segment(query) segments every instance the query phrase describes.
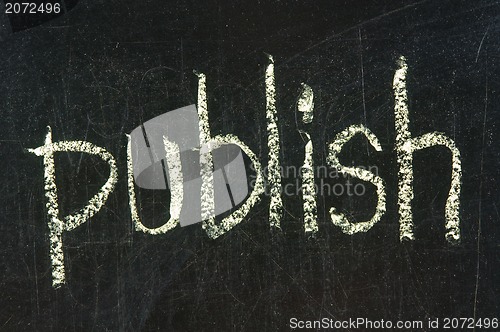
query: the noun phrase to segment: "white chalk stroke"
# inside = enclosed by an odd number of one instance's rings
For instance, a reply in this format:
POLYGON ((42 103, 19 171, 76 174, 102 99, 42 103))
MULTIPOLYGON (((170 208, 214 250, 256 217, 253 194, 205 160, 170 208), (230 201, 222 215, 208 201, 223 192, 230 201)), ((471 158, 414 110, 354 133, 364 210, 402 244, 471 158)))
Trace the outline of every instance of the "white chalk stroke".
POLYGON ((409 121, 408 98, 407 92, 406 79, 408 68, 405 57, 401 56, 399 60, 399 68, 396 70, 393 81, 393 86, 395 101, 395 118, 396 140, 395 144, 397 155, 397 161, 399 166, 398 177, 398 201, 400 221, 400 240, 406 239, 413 240, 414 236, 413 228, 414 228, 411 203, 414 197, 413 184, 413 171, 412 167, 413 159, 413 152, 434 146, 444 146, 451 151, 452 159, 451 185, 445 207, 445 216, 446 220, 445 227, 447 231, 446 238, 449 242, 455 243, 460 240, 460 221, 459 217, 461 182, 461 167, 460 152, 457 148, 452 140, 443 134, 438 132, 428 133, 418 137, 412 138, 409 128, 409 121))
POLYGON ((251 149, 234 135, 221 135, 211 138, 207 106, 206 83, 206 76, 202 73, 197 73, 198 77, 198 110, 200 134, 200 164, 202 176, 201 197, 202 219, 204 220, 202 227, 210 238, 215 239, 224 234, 243 220, 253 206, 260 200, 260 196, 264 191, 264 181, 261 164, 251 149), (246 154, 252 163, 256 173, 256 181, 251 193, 245 202, 236 210, 226 217, 217 225, 215 221, 214 204, 213 170, 212 151, 219 148, 224 145, 236 145, 246 154))
POLYGON ((114 157, 104 149, 86 141, 63 141, 52 143, 52 131, 49 125, 44 145, 33 149, 28 149, 28 151, 38 156, 43 156, 44 164, 44 182, 45 196, 47 200, 46 206, 50 220, 49 222, 50 240, 50 254, 52 265, 53 288, 57 288, 65 283, 64 255, 62 241, 62 235, 64 231, 71 231, 91 218, 100 210, 107 200, 109 195, 113 190, 118 178, 117 167, 114 157), (110 170, 109 178, 96 195, 91 198, 86 206, 76 213, 60 218, 55 173, 54 152, 80 152, 98 156, 103 160, 108 163, 110 170))
POLYGON ((268 140, 268 181, 270 188, 270 195, 269 220, 271 227, 275 227, 280 228, 280 225, 283 213, 282 193, 279 156, 280 152, 280 138, 278 128, 278 122, 276 104, 275 73, 274 72, 274 61, 272 56, 268 54, 269 63, 266 68, 265 77, 266 99, 266 113, 268 140))
POLYGON ((236 145, 244 152, 253 164, 256 174, 255 184, 250 194, 246 200, 238 209, 234 211, 228 216, 222 219, 218 226, 216 223, 214 218, 209 219, 204 222, 202 226, 205 230, 210 238, 215 239, 227 232, 242 221, 247 216, 251 209, 260 199, 261 194, 264 192, 264 181, 261 164, 251 149, 234 135, 229 134, 227 135, 221 135, 213 137, 210 141, 210 146, 211 150, 219 148, 224 145, 236 145))
POLYGON ((202 73, 197 73, 198 79, 198 99, 197 108, 199 120, 200 160, 202 182, 201 187, 201 219, 205 220, 202 227, 206 230, 210 230, 210 225, 215 225, 215 206, 214 199, 213 160, 210 145, 210 129, 208 117, 206 85, 206 76, 202 73))
MULTIPOLYGON (((305 135, 306 139, 304 150, 305 155, 303 164, 301 168, 302 188, 303 211, 304 215, 304 228, 306 233, 315 233, 318 231, 317 216, 316 191, 314 177, 313 143, 310 134, 305 130, 298 129, 300 133, 305 135)), ((297 104, 297 109, 302 115, 302 122, 305 124, 309 124, 313 121, 314 103, 314 96, 312 88, 306 84, 302 83, 303 90, 297 104)))
POLYGON ((314 174, 313 151, 313 146, 311 138, 309 134, 305 133, 308 140, 305 146, 305 156, 302 168, 301 167, 303 204, 304 216, 304 228, 306 233, 315 233, 318 231, 317 218, 316 191, 315 192, 314 174))
POLYGON ((131 136, 127 135, 128 140, 127 147, 127 164, 129 201, 131 217, 137 231, 141 231, 152 235, 163 234, 172 229, 179 224, 179 218, 183 203, 183 178, 179 147, 176 143, 169 141, 164 135, 164 144, 166 153, 165 157, 168 170, 171 188, 170 213, 170 217, 168 221, 160 227, 154 228, 149 228, 144 225, 140 219, 138 212, 134 185, 133 166, 131 142, 131 136))
POLYGON ((298 102, 298 110, 302 115, 302 122, 309 125, 313 120, 314 112, 314 94, 312 89, 308 84, 302 83, 303 90, 298 102))
POLYGON ((386 211, 385 186, 383 179, 371 172, 362 168, 356 167, 351 167, 343 166, 339 161, 338 156, 345 144, 353 137, 357 134, 362 134, 367 138, 369 143, 374 147, 376 151, 383 151, 377 138, 369 129, 362 125, 354 125, 347 128, 336 136, 332 143, 329 144, 329 153, 327 161, 331 167, 339 169, 339 171, 373 184, 377 189, 377 203, 374 214, 370 220, 356 223, 349 221, 345 215, 336 211, 333 206, 330 210, 330 214, 333 224, 339 227, 346 234, 351 235, 360 232, 366 232, 374 226, 382 217, 386 211))
MULTIPOLYGON (((187 116, 194 124, 190 128, 188 120, 176 122, 187 126, 189 134, 180 129, 168 137, 161 131, 167 127, 163 122, 158 131, 153 130, 155 158, 149 157, 151 162, 140 163, 138 174, 143 174, 157 158, 166 161, 171 194, 170 219, 160 227, 148 228, 140 221, 134 187, 134 162, 141 161, 140 157, 132 159, 131 136, 128 135, 127 154, 127 179, 131 217, 135 230, 154 235, 165 233, 182 223, 182 212, 190 208, 185 196, 187 191, 195 188, 196 194, 200 193, 200 217, 196 212, 195 222, 203 220, 202 227, 210 238, 215 239, 226 233, 243 220, 265 191, 264 178, 261 164, 255 153, 234 134, 211 136, 207 103, 207 87, 205 74, 197 72, 198 83, 197 110, 189 107, 178 109, 174 116, 191 111, 179 116, 187 116), (246 178, 245 168, 240 150, 244 152, 250 160, 256 176, 251 193, 247 198, 247 190, 239 191, 237 203, 228 195, 232 205, 219 213, 234 210, 217 224, 215 218, 214 161, 222 174, 228 170, 233 184, 235 178, 246 178), (199 151, 199 158, 201 182, 192 174, 183 174, 189 163, 183 165, 182 152, 188 150, 191 154, 184 160, 191 161, 193 151, 199 151), (213 156, 217 149, 233 146, 241 159, 241 172, 239 163, 233 164, 228 157, 218 166, 213 156)), ((114 189, 118 176, 115 158, 104 149, 86 141, 68 141, 52 142, 52 131, 49 126, 44 145, 27 151, 43 157, 44 171, 44 186, 49 224, 53 287, 60 287, 65 281, 65 272, 62 234, 74 229, 94 216, 103 206, 114 189), (59 209, 54 157, 54 152, 79 152, 97 156, 108 163, 110 171, 108 180, 80 211, 61 218, 59 209)), ((409 126, 408 96, 406 82, 408 67, 403 56, 399 59, 393 80, 395 123, 395 145, 398 167, 398 209, 401 240, 414 240, 412 206, 413 193, 413 152, 435 146, 445 147, 451 151, 451 184, 445 207, 446 240, 456 244, 460 239, 460 217, 461 167, 460 152, 453 141, 442 133, 434 132, 412 137, 409 126)), ((355 222, 333 208, 329 210, 332 223, 340 228, 343 233, 351 235, 370 230, 382 217, 386 211, 386 196, 384 179, 362 167, 349 167, 341 164, 338 157, 345 144, 357 134, 363 134, 376 151, 383 151, 376 136, 364 125, 353 125, 340 132, 328 145, 328 165, 344 173, 376 186, 377 204, 371 220, 355 222)), ((276 106, 276 94, 273 57, 269 55, 265 75, 268 164, 268 180, 270 188, 269 219, 270 227, 280 228, 283 211, 280 158, 280 139, 276 106)), ((318 231, 315 181, 314 176, 313 144, 310 129, 299 129, 305 142, 301 176, 305 233, 314 233, 318 231)), ((303 91, 297 103, 297 111, 302 113, 302 126, 312 124, 314 113, 314 94, 312 88, 303 83, 303 91)), ((149 146, 145 128, 143 124, 141 129, 133 130, 137 138, 138 155, 144 157, 152 153, 149 146)), ((156 171, 154 167, 140 179, 143 186, 152 189, 167 189, 167 183, 155 183, 156 171)), ((167 176, 164 166, 161 174, 167 176)), ((241 180, 242 186, 247 186, 247 182, 241 180)), ((171 126, 181 126, 168 121, 171 126)), ((198 155, 193 157, 198 162, 198 155)), ((224 184, 229 184, 226 177, 224 184)))

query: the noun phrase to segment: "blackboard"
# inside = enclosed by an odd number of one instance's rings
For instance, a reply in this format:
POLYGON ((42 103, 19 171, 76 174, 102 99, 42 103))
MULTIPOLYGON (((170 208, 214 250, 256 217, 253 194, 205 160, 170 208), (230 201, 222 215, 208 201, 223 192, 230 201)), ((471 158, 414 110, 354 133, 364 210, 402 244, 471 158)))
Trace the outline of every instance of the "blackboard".
MULTIPOLYGON (((14 331, 288 331, 295 322, 329 320, 422 321, 422 330, 433 330, 429 324, 437 319, 442 329, 447 318, 470 318, 478 330, 496 330, 476 324, 479 319, 494 321, 500 312, 499 199, 499 97, 500 5, 494 1, 235 1, 59 1, 65 8, 59 15, 3 15, 0 54, 0 173, 2 185, 0 215, 0 330, 14 331), (266 127, 266 71, 273 55, 281 166, 301 167, 305 154, 297 103, 305 82, 314 92, 314 119, 308 128, 312 141, 314 165, 328 165, 328 146, 342 130, 353 125, 365 125, 379 140, 381 151, 376 151, 361 134, 348 141, 338 157, 345 166, 373 166, 385 183, 386 212, 370 230, 349 235, 332 223, 329 212, 333 206, 354 222, 371 218, 378 200, 374 186, 367 185, 363 195, 325 193, 316 196, 318 231, 313 235, 304 233, 303 202, 296 175, 282 176, 282 187, 293 191, 282 195, 283 211, 280 229, 269 227, 269 195, 264 194, 241 223, 216 239, 209 238, 199 222, 156 235, 136 231, 132 222, 127 187, 127 135, 147 121, 169 111, 198 103, 198 77, 194 72, 205 74, 210 128, 213 135, 235 134, 252 150, 264 167, 269 163, 266 127), (28 151, 43 145, 50 125, 53 142, 83 140, 105 149, 115 158, 119 179, 104 206, 89 221, 62 235, 66 281, 58 288, 53 287, 52 268, 43 159, 28 151), (398 205, 398 163, 396 147, 394 77, 401 55, 406 58, 409 128, 413 136, 439 131, 452 140, 461 153, 460 241, 451 244, 445 237, 445 208, 452 170, 450 149, 435 146, 413 153, 413 203, 414 240, 400 240, 398 205)), ((98 157, 72 152, 54 153, 60 215, 68 215, 84 206, 109 177, 109 166, 98 157)), ((169 218, 169 191, 137 189, 139 211, 147 227, 159 227, 169 218)), ((343 186, 362 180, 325 176, 314 181, 343 186)))

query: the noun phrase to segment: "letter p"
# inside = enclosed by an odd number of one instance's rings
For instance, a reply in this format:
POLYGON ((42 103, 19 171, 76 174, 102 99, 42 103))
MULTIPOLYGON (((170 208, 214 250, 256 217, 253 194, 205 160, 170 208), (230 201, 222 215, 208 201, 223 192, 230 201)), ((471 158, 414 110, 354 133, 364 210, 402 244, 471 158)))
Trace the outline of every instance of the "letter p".
POLYGON ((47 200, 46 206, 50 220, 49 222, 50 238, 50 255, 52 263, 52 269, 53 287, 58 288, 65 283, 64 255, 62 247, 62 235, 64 231, 71 231, 88 220, 98 212, 105 203, 109 195, 113 191, 117 178, 117 169, 115 160, 111 154, 104 149, 85 141, 64 141, 53 143, 51 129, 49 125, 44 145, 34 149, 28 149, 28 151, 44 158, 44 182, 45 196, 47 200), (55 169, 54 152, 80 152, 98 156, 108 163, 110 170, 110 174, 108 179, 98 192, 90 200, 87 205, 76 213, 67 216, 62 219, 59 215, 58 198, 55 177, 55 169))

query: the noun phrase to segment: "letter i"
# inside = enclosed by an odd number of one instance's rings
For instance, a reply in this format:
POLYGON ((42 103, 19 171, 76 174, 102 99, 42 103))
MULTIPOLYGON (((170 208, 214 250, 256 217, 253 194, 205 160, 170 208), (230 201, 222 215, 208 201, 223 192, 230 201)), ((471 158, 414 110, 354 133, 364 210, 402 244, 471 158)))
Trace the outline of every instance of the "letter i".
MULTIPOLYGON (((305 154, 304 162, 301 169, 302 185, 302 193, 304 216, 304 227, 306 233, 314 233, 318 231, 317 218, 316 192, 315 190, 314 175, 313 146, 310 134, 305 130, 298 129, 300 133, 306 135, 305 154)), ((313 97, 314 99, 313 91, 310 86, 303 83, 303 90, 297 104, 298 111, 302 113, 302 120, 303 124, 308 125, 312 122, 313 118, 314 104, 313 97)))

